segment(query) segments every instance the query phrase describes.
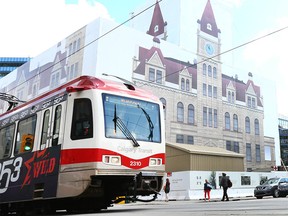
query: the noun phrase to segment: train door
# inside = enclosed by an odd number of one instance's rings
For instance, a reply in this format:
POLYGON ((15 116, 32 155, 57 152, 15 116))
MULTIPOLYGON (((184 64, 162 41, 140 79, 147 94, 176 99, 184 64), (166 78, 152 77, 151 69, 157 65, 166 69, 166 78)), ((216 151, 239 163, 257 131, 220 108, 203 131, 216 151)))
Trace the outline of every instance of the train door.
POLYGON ((49 107, 43 110, 42 111, 42 125, 40 135, 40 150, 44 150, 46 148, 56 146, 62 143, 63 139, 63 133, 65 125, 64 123, 65 114, 64 116, 65 103, 61 103, 49 107))

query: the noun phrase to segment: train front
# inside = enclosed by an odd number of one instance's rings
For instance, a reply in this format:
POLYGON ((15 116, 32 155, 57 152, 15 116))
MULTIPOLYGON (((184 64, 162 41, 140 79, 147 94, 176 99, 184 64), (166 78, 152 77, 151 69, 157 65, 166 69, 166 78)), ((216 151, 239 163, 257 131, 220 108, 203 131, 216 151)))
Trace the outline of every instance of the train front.
POLYGON ((98 203, 103 204, 102 208, 114 202, 121 201, 122 198, 127 200, 148 202, 155 200, 162 186, 162 181, 165 171, 165 129, 163 111, 163 105, 158 98, 145 91, 123 83, 117 83, 95 79, 85 83, 84 88, 80 82, 78 88, 70 88, 69 92, 68 107, 73 107, 71 114, 67 113, 67 125, 72 125, 71 134, 71 141, 66 143, 62 152, 60 183, 58 189, 58 195, 75 196, 80 199, 90 202, 90 198, 94 198, 93 204, 98 203), (85 121, 78 124, 78 119, 74 116, 82 114, 81 112, 87 116, 85 121), (81 132, 72 132, 78 130, 79 128, 81 132), (80 105, 83 101, 87 104, 80 105), (85 188, 82 192, 81 193, 81 188, 85 188))
POLYGON ((115 191, 115 195, 121 195, 131 197, 140 200, 135 196, 142 195, 147 195, 156 194, 160 191, 165 168, 165 142, 163 129, 164 125, 161 119, 162 108, 159 103, 149 101, 145 98, 130 97, 106 93, 102 94, 104 125, 104 133, 103 140, 99 141, 101 147, 99 148, 103 150, 101 167, 97 173, 110 176, 109 185, 111 192, 115 191))

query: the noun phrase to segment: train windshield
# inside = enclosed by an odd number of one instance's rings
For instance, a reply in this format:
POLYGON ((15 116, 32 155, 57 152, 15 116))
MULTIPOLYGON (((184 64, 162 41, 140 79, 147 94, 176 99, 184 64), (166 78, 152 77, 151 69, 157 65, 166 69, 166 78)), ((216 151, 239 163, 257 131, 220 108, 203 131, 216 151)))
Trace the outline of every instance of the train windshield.
POLYGON ((126 97, 119 96, 108 94, 103 94, 104 115, 105 121, 105 136, 108 138, 113 138, 130 139, 133 143, 134 146, 139 146, 137 141, 141 141, 154 142, 160 143, 161 139, 160 131, 160 109, 158 104, 126 97))

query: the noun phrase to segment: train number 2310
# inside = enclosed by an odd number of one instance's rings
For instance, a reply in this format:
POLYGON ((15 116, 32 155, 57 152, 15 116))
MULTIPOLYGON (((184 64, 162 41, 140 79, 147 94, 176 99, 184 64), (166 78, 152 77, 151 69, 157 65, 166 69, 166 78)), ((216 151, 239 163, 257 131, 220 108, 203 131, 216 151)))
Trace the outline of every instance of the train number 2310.
POLYGON ((141 162, 142 161, 130 161, 130 167, 137 167, 142 165, 141 162))

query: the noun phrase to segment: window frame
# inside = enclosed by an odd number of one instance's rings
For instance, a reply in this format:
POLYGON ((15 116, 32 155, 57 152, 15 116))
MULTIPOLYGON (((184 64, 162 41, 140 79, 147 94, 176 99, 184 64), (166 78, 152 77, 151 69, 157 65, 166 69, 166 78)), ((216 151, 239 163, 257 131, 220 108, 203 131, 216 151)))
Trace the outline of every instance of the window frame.
POLYGON ((0 155, 0 160, 2 159, 9 158, 11 156, 13 148, 13 144, 15 135, 16 124, 14 123, 7 125, 4 127, 0 129, 0 139, 2 136, 2 131, 4 131, 3 134, 3 138, 0 143, 2 145, 3 149, 3 153, 4 154, 0 155), (11 133, 10 140, 9 138, 10 143, 8 144, 7 145, 8 138, 6 133, 8 132, 11 133), (6 146, 4 146, 4 143, 6 143, 6 146))
POLYGON ((230 114, 227 112, 225 112, 225 130, 231 130, 230 118, 230 114))
POLYGON ((92 103, 90 99, 88 98, 75 98, 73 104, 73 110, 72 121, 71 125, 70 138, 73 140, 77 140, 91 138, 93 137, 93 120, 92 103), (81 104, 79 103, 84 102, 83 104, 81 104), (87 103, 88 104, 84 104, 86 101, 87 103))
POLYGON ((247 115, 245 118, 245 132, 248 134, 252 133, 251 132, 250 119, 247 115))
POLYGON ((195 109, 193 105, 194 104, 189 104, 188 107, 188 124, 194 125, 195 121, 195 109))
POLYGON ((182 122, 183 124, 184 120, 184 106, 182 102, 178 102, 177 105, 177 122, 182 122))
POLYGON ((32 152, 33 148, 34 148, 35 136, 37 121, 37 116, 38 115, 34 114, 18 121, 17 126, 16 138, 14 150, 14 155, 19 155, 28 152, 32 152), (25 139, 31 139, 31 146, 30 150, 21 149, 25 146, 23 142, 26 135, 27 138, 25 139), (30 124, 31 128, 28 128, 27 125, 30 124), (28 136, 32 136, 32 138, 30 137, 28 136))

